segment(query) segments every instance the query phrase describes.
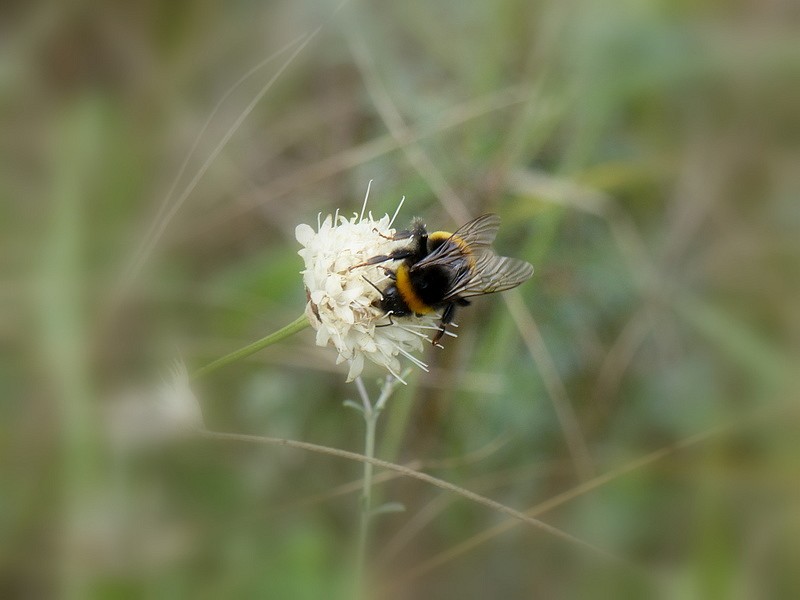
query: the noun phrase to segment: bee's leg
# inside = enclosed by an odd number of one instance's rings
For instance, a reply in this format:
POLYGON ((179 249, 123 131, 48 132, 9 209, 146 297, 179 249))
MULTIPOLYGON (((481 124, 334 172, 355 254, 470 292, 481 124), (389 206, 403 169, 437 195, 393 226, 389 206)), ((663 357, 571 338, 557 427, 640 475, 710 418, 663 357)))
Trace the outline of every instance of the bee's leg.
POLYGON ((396 231, 394 235, 388 236, 383 234, 376 229, 378 228, 373 228, 373 232, 377 233, 377 234, 385 239, 395 241, 406 239, 413 237, 414 233, 413 231, 409 230, 396 231))
POLYGON ((439 329, 431 340, 433 345, 437 345, 438 343, 445 333, 447 324, 448 324, 453 320, 456 304, 454 303, 449 303, 445 308, 440 321, 439 329))
POLYGON ((389 319, 389 323, 380 325, 376 325, 375 327, 384 327, 392 325, 394 325, 394 323, 392 319, 392 313, 390 310, 385 316, 389 319))
POLYGON ((410 257, 414 255, 414 251, 406 249, 398 249, 387 255, 378 255, 368 260, 356 265, 350 267, 348 270, 351 271, 357 268, 367 266, 379 264, 391 260, 402 260, 410 257))

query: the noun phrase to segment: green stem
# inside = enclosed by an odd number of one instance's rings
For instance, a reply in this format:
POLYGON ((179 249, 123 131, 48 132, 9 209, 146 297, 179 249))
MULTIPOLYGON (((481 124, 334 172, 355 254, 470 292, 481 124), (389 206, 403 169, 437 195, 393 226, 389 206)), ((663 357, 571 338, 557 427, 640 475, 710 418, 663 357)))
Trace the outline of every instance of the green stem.
POLYGON ((257 341, 229 354, 222 357, 199 369, 192 374, 191 379, 197 379, 207 375, 217 370, 222 367, 249 356, 268 346, 278 342, 302 330, 310 324, 305 314, 303 314, 293 322, 257 341))

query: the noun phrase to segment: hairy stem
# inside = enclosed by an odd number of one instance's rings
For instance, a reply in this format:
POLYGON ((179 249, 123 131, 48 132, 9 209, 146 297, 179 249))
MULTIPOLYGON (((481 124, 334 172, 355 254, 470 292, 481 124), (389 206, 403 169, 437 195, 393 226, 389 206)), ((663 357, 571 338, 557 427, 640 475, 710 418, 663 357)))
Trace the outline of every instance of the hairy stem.
POLYGON ((372 503, 372 489, 373 481, 375 442, 378 419, 396 384, 396 380, 391 377, 387 377, 380 396, 373 406, 361 378, 356 378, 356 384, 362 403, 362 411, 365 423, 365 445, 364 455, 367 459, 363 464, 362 492, 360 499, 360 510, 359 525, 356 549, 355 580, 356 591, 355 598, 365 598, 366 580, 366 560, 368 545, 370 525, 373 514, 372 503))
POLYGON ((638 568, 625 560, 542 521, 510 507, 461 487, 411 468, 375 458, 370 458, 357 453, 297 440, 233 433, 202 430, 198 432, 207 438, 224 441, 261 444, 281 446, 298 449, 360 462, 368 462, 377 467, 395 472, 401 475, 419 480, 511 517, 577 546, 588 550, 614 564, 634 570, 638 568))
MULTIPOLYGON (((355 584, 361 590, 365 579, 367 546, 372 508, 372 497, 373 473, 374 467, 372 462, 363 462, 363 469, 362 490, 360 500, 360 509, 359 524, 356 551, 355 584)), ((364 414, 365 424, 365 436, 364 455, 369 458, 374 458, 376 428, 378 419, 378 412, 371 407, 368 403, 369 409, 365 406, 364 414)), ((362 596, 364 592, 360 590, 357 596, 362 596)))

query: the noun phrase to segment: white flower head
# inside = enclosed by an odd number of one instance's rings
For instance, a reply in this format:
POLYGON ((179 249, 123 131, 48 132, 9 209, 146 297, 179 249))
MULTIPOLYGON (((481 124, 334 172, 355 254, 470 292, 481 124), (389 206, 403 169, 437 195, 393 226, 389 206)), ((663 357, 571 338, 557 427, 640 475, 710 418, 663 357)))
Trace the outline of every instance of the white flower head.
POLYGON ((202 412, 197 398, 190 387, 189 375, 185 363, 177 359, 172 365, 169 378, 162 382, 161 386, 156 390, 156 400, 158 412, 165 424, 175 430, 194 431, 204 428, 202 412))
POLYGON ((304 259, 305 268, 302 272, 308 298, 306 313, 311 324, 316 331, 316 342, 318 346, 334 345, 338 352, 337 364, 347 361, 349 365, 347 381, 351 381, 362 373, 365 358, 385 368, 400 380, 401 366, 397 355, 403 355, 424 370, 427 366, 412 354, 423 350, 423 341, 428 339, 421 330, 435 329, 435 316, 390 318, 379 305, 381 296, 378 290, 386 286, 387 276, 381 267, 393 264, 357 266, 378 255, 387 255, 409 241, 391 239, 395 232, 392 226, 394 218, 386 215, 376 221, 370 212, 365 217, 363 208, 361 214, 356 213, 349 219, 337 213, 333 216, 329 215, 318 225, 317 230, 306 224, 298 225, 295 233, 297 241, 304 247, 297 253, 304 259))
POLYGON ((191 389, 188 372, 184 363, 176 360, 171 366, 169 374, 158 386, 129 390, 114 397, 107 407, 107 429, 115 443, 127 448, 146 447, 204 429, 203 417, 197 397, 191 389))

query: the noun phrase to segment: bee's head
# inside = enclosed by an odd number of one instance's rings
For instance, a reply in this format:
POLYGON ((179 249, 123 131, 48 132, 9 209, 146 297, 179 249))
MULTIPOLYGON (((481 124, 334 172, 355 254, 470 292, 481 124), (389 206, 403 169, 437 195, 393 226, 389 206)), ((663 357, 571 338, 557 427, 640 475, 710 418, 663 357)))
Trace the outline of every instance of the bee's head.
POLYGON ((382 297, 377 302, 379 307, 386 312, 399 316, 404 316, 409 314, 409 310, 407 304, 403 299, 396 285, 392 284, 382 291, 382 297))
POLYGON ((413 241, 412 243, 415 250, 415 262, 425 256, 428 252, 428 233, 424 223, 420 218, 416 217, 412 220, 409 231, 413 241))
POLYGON ((421 237, 427 237, 427 230, 425 224, 422 219, 418 217, 414 217, 411 222, 409 229, 411 235, 418 238, 421 237))

